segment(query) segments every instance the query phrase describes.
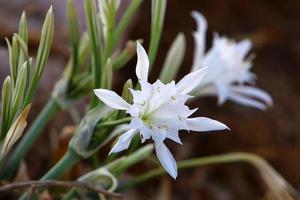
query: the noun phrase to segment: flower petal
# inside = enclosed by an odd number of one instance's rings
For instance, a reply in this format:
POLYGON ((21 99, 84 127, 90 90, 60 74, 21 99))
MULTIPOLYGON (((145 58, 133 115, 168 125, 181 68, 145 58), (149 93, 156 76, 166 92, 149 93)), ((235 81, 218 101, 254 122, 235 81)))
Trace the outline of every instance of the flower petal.
POLYGON ((267 106, 259 101, 254 99, 252 99, 249 97, 241 95, 237 93, 232 93, 229 95, 229 99, 233 101, 242 105, 253 107, 261 110, 266 110, 267 108, 267 106))
POLYGON ((195 118, 188 118, 187 121, 188 125, 190 129, 190 130, 195 131, 209 131, 229 129, 226 125, 220 122, 219 121, 204 117, 197 117, 195 118))
POLYGON ((121 135, 118 139, 118 140, 109 153, 109 154, 114 153, 116 153, 124 150, 128 148, 132 139, 137 132, 137 130, 133 129, 129 129, 128 131, 121 135))
POLYGON ((177 175, 177 167, 176 162, 173 156, 169 150, 163 142, 159 143, 155 143, 156 154, 161 164, 170 175, 175 179, 176 179, 177 175))
POLYGON ((194 58, 193 63, 192 71, 193 71, 202 67, 201 65, 201 61, 205 51, 205 43, 207 27, 207 22, 204 16, 200 13, 196 11, 193 11, 191 14, 194 19, 195 19, 197 26, 197 32, 196 30, 193 34, 195 42, 194 58))
POLYGON ((273 104, 273 101, 271 96, 266 92, 263 90, 250 86, 233 86, 229 88, 231 91, 239 93, 245 96, 249 96, 255 98, 264 102, 270 106, 274 105, 273 104))
POLYGON ((241 42, 237 43, 236 48, 237 48, 237 52, 240 56, 241 59, 244 59, 246 55, 247 55, 250 50, 252 45, 251 40, 247 39, 243 40, 241 42))
POLYGON ((139 81, 146 81, 147 83, 148 75, 149 65, 149 61, 148 56, 145 50, 141 44, 137 41, 137 57, 136 74, 139 81))
POLYGON ((104 103, 108 106, 115 109, 123 110, 127 110, 130 106, 124 99, 114 92, 109 90, 103 89, 94 89, 94 92, 97 97, 104 103))
POLYGON ((215 82, 215 84, 214 84, 217 90, 218 98, 218 104, 219 106, 223 104, 228 98, 229 94, 229 90, 226 84, 219 82, 215 82))
POLYGON ((195 87, 197 87, 202 80, 206 73, 207 69, 207 66, 196 71, 190 73, 185 76, 176 84, 177 92, 183 94, 187 94, 192 91, 195 87))
POLYGON ((167 137, 172 140, 179 144, 183 145, 179 136, 178 130, 168 130, 168 132, 167 137))

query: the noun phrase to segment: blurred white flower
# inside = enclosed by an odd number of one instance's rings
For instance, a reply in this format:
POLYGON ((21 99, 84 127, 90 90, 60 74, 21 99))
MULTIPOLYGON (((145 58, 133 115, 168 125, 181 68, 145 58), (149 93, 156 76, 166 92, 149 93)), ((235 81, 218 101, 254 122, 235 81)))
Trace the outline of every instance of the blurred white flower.
POLYGON ((119 139, 110 152, 118 152, 128 148, 133 137, 139 132, 143 143, 147 139, 151 138, 154 142, 157 156, 162 165, 173 178, 177 178, 177 169, 176 162, 171 153, 164 143, 164 139, 168 138, 180 144, 181 142, 177 132, 180 130, 205 131, 220 130, 227 129, 227 126, 215 120, 203 117, 187 118, 198 109, 191 110, 184 104, 191 96, 187 94, 192 91, 201 81, 205 74, 206 68, 199 69, 187 75, 176 84, 174 80, 166 85, 159 80, 152 84, 148 83, 148 74, 149 62, 147 54, 141 45, 137 42, 137 55, 138 59, 136 69, 136 73, 142 90, 131 90, 133 97, 133 104, 128 103, 113 91, 102 89, 93 90, 99 99, 112 108, 126 111, 132 117, 131 122, 128 126, 129 130, 118 138, 119 139))
POLYGON ((207 74, 198 86, 192 93, 195 96, 204 96, 211 95, 218 96, 218 104, 221 105, 227 100, 231 100, 237 103, 253 107, 264 110, 273 104, 272 99, 268 93, 251 85, 255 83, 256 75, 250 71, 252 64, 250 59, 246 57, 251 48, 251 41, 247 39, 240 42, 235 42, 235 41, 225 37, 221 37, 217 34, 214 35, 212 47, 205 54, 205 44, 207 25, 206 19, 199 12, 193 11, 192 15, 196 21, 197 27, 197 31, 194 32, 195 45, 194 58, 192 70, 194 71, 206 66, 208 67, 207 74))

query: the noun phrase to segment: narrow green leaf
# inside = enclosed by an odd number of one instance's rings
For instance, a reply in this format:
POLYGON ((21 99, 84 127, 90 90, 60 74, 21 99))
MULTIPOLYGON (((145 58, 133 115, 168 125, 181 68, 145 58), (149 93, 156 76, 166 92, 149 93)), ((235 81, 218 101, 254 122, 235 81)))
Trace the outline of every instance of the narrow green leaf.
POLYGON ((24 62, 29 60, 28 51, 28 26, 25 11, 22 14, 19 24, 19 33, 14 35, 16 38, 20 46, 19 52, 18 65, 18 69, 20 69, 24 62))
POLYGON ((101 86, 102 68, 101 60, 102 52, 99 23, 97 14, 96 13, 94 2, 93 0, 85 0, 84 2, 85 14, 88 32, 91 43, 91 48, 93 60, 93 65, 94 85, 95 88, 99 88, 101 86))
POLYGON ((16 75, 14 72, 12 57, 12 47, 8 38, 5 37, 5 38, 7 45, 9 53, 9 58, 10 70, 13 81, 16 76, 16 75))
POLYGON ((51 47, 54 31, 54 17, 53 13, 52 6, 51 6, 48 11, 42 28, 41 38, 36 59, 34 68, 32 71, 32 78, 30 84, 29 91, 25 98, 24 105, 25 106, 31 101, 32 97, 35 92, 42 75, 44 68, 45 65, 47 61, 51 47))
POLYGON ((8 47, 9 53, 10 69, 10 73, 12 77, 12 83, 14 84, 16 80, 18 69, 18 56, 19 50, 17 41, 15 37, 13 37, 12 41, 12 45, 6 37, 5 39, 8 47))
POLYGON ((84 32, 81 37, 79 45, 79 66, 82 66, 85 62, 90 53, 91 46, 89 36, 87 32, 84 32))
POLYGON ((72 85, 72 77, 74 77, 77 72, 78 68, 78 59, 80 35, 78 21, 77 13, 73 0, 67 0, 67 5, 66 10, 69 27, 69 31, 71 40, 72 50, 72 56, 71 54, 72 61, 70 77, 70 85, 72 85))
POLYGON ((122 35, 128 26, 131 21, 133 17, 136 13, 139 7, 143 1, 144 0, 132 0, 126 10, 122 16, 120 21, 117 25, 115 30, 112 45, 112 47, 116 47, 115 46, 120 40, 122 35))
POLYGON ((170 81, 174 80, 178 72, 179 68, 182 63, 184 56, 185 52, 186 44, 185 38, 183 33, 179 33, 172 44, 169 50, 164 63, 159 79, 165 83, 172 82, 170 81))
POLYGON ((102 85, 101 83, 102 88, 109 89, 111 89, 112 85, 112 77, 113 79, 112 74, 113 76, 112 71, 112 64, 110 59, 108 59, 106 63, 104 68, 102 80, 102 85))
POLYGON ((19 24, 19 34, 20 36, 24 41, 27 46, 28 43, 28 26, 26 16, 25 10, 22 14, 19 24))
MULTIPOLYGON (((100 19, 96 12, 95 5, 93 0, 85 0, 84 3, 85 15, 87 27, 88 32, 91 46, 92 58, 92 64, 93 84, 93 88, 99 88, 101 87, 102 79, 101 81, 104 65, 103 61, 104 63, 103 56, 104 56, 103 51, 101 39, 100 19)), ((91 105, 89 106, 94 107, 100 102, 96 100, 96 99, 95 95, 92 95, 91 105)))
POLYGON ((103 37, 105 41, 104 58, 105 61, 109 56, 110 58, 114 47, 113 44, 113 39, 114 41, 113 35, 115 30, 116 18, 116 14, 119 2, 118 0, 118 2, 114 0, 105 0, 101 1, 98 1, 100 16, 103 29, 103 37))
POLYGON ((20 48, 19 55, 18 65, 18 69, 20 69, 20 68, 23 64, 23 63, 29 59, 28 50, 27 44, 26 43, 23 38, 19 35, 18 34, 14 34, 14 36, 16 39, 20 48))
POLYGON ((25 94, 26 85, 27 81, 27 70, 28 66, 26 61, 22 66, 18 75, 15 88, 13 94, 10 117, 10 122, 14 119, 16 112, 17 114, 18 109, 23 109, 22 106, 23 101, 25 94))
POLYGON ((150 44, 148 53, 149 55, 150 69, 151 69, 154 62, 155 58, 157 54, 158 47, 161 36, 165 14, 167 1, 165 0, 152 0, 152 10, 151 29, 151 33, 150 44))
POLYGON ((123 87, 122 96, 124 100, 130 103, 132 102, 132 98, 133 98, 131 93, 129 89, 132 89, 133 88, 133 84, 131 79, 129 79, 124 83, 123 87))
POLYGON ((54 33, 54 17, 53 13, 52 6, 51 6, 48 11, 42 28, 40 44, 38 50, 37 56, 35 64, 35 71, 36 69, 35 75, 38 82, 40 79, 45 65, 47 61, 48 57, 50 51, 54 33))
POLYGON ((12 91, 12 84, 11 79, 8 75, 5 80, 2 87, 2 109, 1 107, 2 113, 2 123, 0 140, 2 140, 4 137, 6 133, 6 128, 8 127, 8 123, 10 110, 11 101, 12 91))
POLYGON ((120 69, 121 68, 126 65, 131 58, 136 54, 136 41, 128 41, 124 50, 116 56, 115 55, 112 59, 112 65, 114 70, 120 69))
MULTIPOLYGON (((19 44, 16 37, 14 36, 13 35, 12 42, 12 57, 13 67, 15 71, 16 74, 14 75, 16 75, 15 78, 17 77, 19 68, 18 67, 19 52, 20 48, 19 44)), ((15 82, 17 80, 14 80, 14 84, 15 82)))

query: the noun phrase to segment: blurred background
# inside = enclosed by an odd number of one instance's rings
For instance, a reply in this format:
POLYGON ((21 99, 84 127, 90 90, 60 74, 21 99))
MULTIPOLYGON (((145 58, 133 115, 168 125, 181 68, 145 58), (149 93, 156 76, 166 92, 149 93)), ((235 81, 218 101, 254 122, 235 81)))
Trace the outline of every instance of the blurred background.
MULTIPOLYGON (((182 133, 184 145, 169 145, 177 160, 185 159, 231 152, 249 152, 257 154, 267 159, 278 172, 299 191, 300 187, 300 56, 300 0, 254 0, 250 1, 242 0, 214 0, 206 1, 184 0, 168 0, 164 29, 157 58, 151 79, 155 81, 169 47, 179 32, 183 32, 187 40, 187 49, 185 59, 177 79, 179 79, 191 69, 193 51, 193 41, 192 32, 196 27, 190 14, 192 10, 200 11, 208 20, 207 46, 210 47, 213 31, 238 40, 249 38, 253 41, 254 46, 252 51, 255 55, 253 70, 258 76, 257 85, 270 93, 274 101, 274 107, 265 112, 228 102, 218 108, 216 98, 201 98, 193 102, 193 107, 199 107, 197 115, 210 117, 218 120, 228 125, 231 129, 230 133, 222 132, 209 134, 189 133, 182 133)), ((220 199, 224 200, 239 199, 249 200, 258 199, 265 199, 266 188, 257 171, 247 164, 235 164, 217 165, 181 171, 176 182, 167 177, 157 179, 137 187, 127 192, 125 199, 220 199)), ((17 31, 18 23, 24 9, 27 13, 29 24, 29 36, 30 52, 34 55, 39 41, 41 26, 46 12, 50 5, 54 5, 55 23, 55 35, 52 51, 37 95, 34 100, 34 106, 30 114, 31 121, 37 115, 51 94, 55 82, 60 76, 69 57, 70 51, 65 15, 65 1, 59 0, 0 0, 0 84, 9 73, 8 51, 3 37, 11 37, 13 33, 17 31)), ((60 157, 67 146, 68 139, 72 133, 72 121, 68 114, 61 112, 47 127, 45 133, 36 144, 26 158, 27 170, 23 171, 23 175, 31 179, 37 179, 60 157)), ((144 46, 148 47, 150 31, 151 0, 145 0, 138 14, 123 40, 144 38, 144 46)), ((128 66, 115 73, 113 86, 120 91, 120 86, 130 77, 134 77, 135 58, 128 66)), ((66 176, 74 179, 88 169, 89 160, 77 166, 66 176)), ((77 6, 79 12, 82 29, 84 29, 84 22, 82 1, 76 0, 77 6)), ((138 165, 129 172, 134 175, 143 172, 146 166, 138 165)), ((105 158, 108 150, 99 154, 101 159, 105 158)), ((130 0, 123 0, 121 11, 126 4, 130 0)))

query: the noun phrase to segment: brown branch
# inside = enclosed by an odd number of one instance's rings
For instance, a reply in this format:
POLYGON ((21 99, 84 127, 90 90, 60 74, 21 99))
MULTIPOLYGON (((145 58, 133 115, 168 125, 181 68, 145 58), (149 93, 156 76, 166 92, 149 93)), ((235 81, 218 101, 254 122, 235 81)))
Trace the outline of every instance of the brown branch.
POLYGON ((113 197, 122 198, 122 195, 117 193, 111 192, 108 191, 101 188, 92 186, 92 184, 85 182, 76 182, 58 181, 50 180, 46 180, 44 181, 34 181, 18 182, 5 185, 0 187, 0 192, 26 187, 56 187, 75 188, 73 187, 83 188, 89 191, 93 191, 95 192, 104 194, 104 195, 113 197))

